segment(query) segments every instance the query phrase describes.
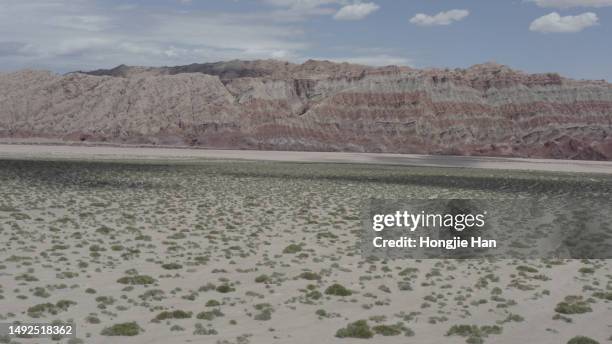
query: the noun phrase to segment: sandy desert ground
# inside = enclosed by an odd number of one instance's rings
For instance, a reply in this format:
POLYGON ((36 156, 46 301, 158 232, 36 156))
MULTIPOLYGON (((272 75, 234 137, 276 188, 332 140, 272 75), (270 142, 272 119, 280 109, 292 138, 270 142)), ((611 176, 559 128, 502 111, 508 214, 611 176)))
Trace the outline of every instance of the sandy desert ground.
MULTIPOLYGON (((73 321, 77 326, 77 338, 60 340, 65 343, 322 343, 566 343, 576 336, 587 336, 603 344, 612 341, 612 264, 610 260, 382 260, 363 258, 358 247, 362 201, 369 198, 440 198, 609 197, 612 191, 612 176, 605 174, 401 166, 378 164, 345 164, 265 161, 223 160, 211 153, 178 153, 186 150, 169 150, 161 155, 105 148, 94 155, 74 153, 73 147, 19 151, 25 146, 2 146, 0 164, 0 322, 30 322, 73 321), (193 155, 206 154, 206 160, 193 155)), ((0 343, 45 343, 53 340, 4 338, 0 343)), ((235 159, 252 159, 254 152, 232 153, 235 159)), ((592 163, 598 173, 606 164, 592 163)))

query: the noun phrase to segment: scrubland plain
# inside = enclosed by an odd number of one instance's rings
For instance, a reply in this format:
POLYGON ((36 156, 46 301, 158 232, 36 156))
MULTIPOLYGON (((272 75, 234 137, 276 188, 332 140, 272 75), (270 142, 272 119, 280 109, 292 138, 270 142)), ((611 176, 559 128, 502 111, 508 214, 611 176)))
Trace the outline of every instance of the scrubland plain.
MULTIPOLYGON (((392 166, 207 160, 193 161, 138 161, 0 160, 0 322, 75 322, 78 338, 60 339, 64 343, 314 343, 605 343, 612 340, 612 263, 608 260, 384 260, 362 257, 359 247, 360 211, 368 198, 546 198, 608 196, 612 193, 612 175, 392 166)), ((43 343, 54 339, 0 338, 0 343, 43 343)))

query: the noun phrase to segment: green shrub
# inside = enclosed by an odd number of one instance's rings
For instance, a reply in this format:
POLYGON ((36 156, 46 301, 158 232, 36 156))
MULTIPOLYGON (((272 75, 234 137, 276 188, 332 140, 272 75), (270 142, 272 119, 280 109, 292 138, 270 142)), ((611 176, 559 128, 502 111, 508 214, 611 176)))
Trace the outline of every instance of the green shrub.
POLYGON ((167 264, 162 264, 162 268, 166 269, 167 270, 174 270, 181 269, 183 266, 181 264, 175 263, 165 263, 167 264))
POLYGON ((195 335, 215 335, 219 333, 213 328, 208 328, 210 329, 205 328, 202 324, 198 323, 195 324, 195 329, 193 333, 195 335))
POLYGON ((567 344, 599 344, 599 342, 588 337, 582 336, 576 336, 568 341, 567 344))
POLYGON ((397 284, 399 290, 404 291, 409 291, 413 290, 411 283, 408 281, 399 281, 397 284))
POLYGON ((134 276, 126 276, 121 278, 116 281, 121 284, 136 285, 146 285, 155 283, 156 281, 155 279, 149 276, 145 275, 138 275, 134 276))
POLYGON ((595 272, 595 269, 587 267, 584 267, 579 269, 579 272, 585 274, 590 274, 595 272))
POLYGON ((42 317, 46 313, 50 313, 48 314, 56 315, 61 312, 67 311, 70 306, 78 304, 76 302, 68 300, 59 300, 56 304, 48 303, 39 304, 28 308, 27 311, 28 315, 33 318, 38 318, 42 317))
POLYGON ((172 319, 187 319, 192 317, 192 312, 187 312, 180 310, 176 310, 172 311, 164 311, 158 314, 155 318, 155 320, 159 320, 159 321, 163 320, 172 319))
POLYGON ((41 317, 44 313, 50 313, 55 315, 57 312, 54 304, 50 303, 45 303, 41 304, 38 304, 34 306, 28 307, 27 312, 30 317, 37 318, 41 317))
POLYGON ((532 267, 528 266, 520 265, 522 266, 517 266, 516 268, 518 271, 532 273, 537 273, 538 271, 538 270, 532 267))
POLYGON ((267 275, 264 274, 260 275, 255 278, 255 282, 258 283, 264 283, 269 281, 270 279, 271 278, 267 275))
POLYGON ((301 251, 302 249, 303 248, 299 245, 293 244, 288 245, 283 251, 284 254, 293 254, 301 251))
POLYGON ((328 231, 324 231, 326 232, 321 232, 317 233, 317 239, 321 239, 325 238, 332 239, 337 239, 338 237, 338 236, 328 231))
POLYGON ((480 336, 481 334, 480 329, 475 325, 453 325, 447 332, 446 336, 453 336, 455 335, 465 337, 480 336))
POLYGON ((113 325, 109 327, 105 328, 101 331, 101 335, 108 336, 135 336, 139 334, 142 330, 139 325, 135 322, 127 322, 113 325))
POLYGON ((227 293, 235 291, 235 289, 229 285, 221 285, 216 288, 217 293, 218 292, 223 293, 227 293))
POLYGON ((157 289, 146 290, 143 294, 137 296, 141 299, 145 301, 160 301, 164 299, 165 292, 163 290, 157 289))
POLYGON ((266 309, 262 309, 260 313, 256 314, 254 317, 255 320, 260 321, 267 321, 271 319, 272 310, 269 308, 264 308, 266 309))
POLYGON ((563 302, 558 303, 554 310, 558 313, 565 314, 580 314, 590 312, 592 311, 592 308, 585 302, 581 296, 567 296, 563 302))
POLYGON ((205 306, 208 307, 216 307, 221 305, 221 303, 216 300, 212 299, 208 301, 205 306))
POLYGON ((97 307, 103 309, 107 306, 109 306, 115 303, 115 299, 113 297, 109 296, 100 296, 96 298, 95 301, 99 303, 97 307))
POLYGON ((306 295, 306 297, 311 299, 316 300, 320 299, 322 296, 322 295, 319 291, 315 290, 314 291, 308 292, 306 295))
POLYGON ((479 327, 475 325, 453 325, 446 334, 446 336, 456 336, 467 337, 466 342, 470 344, 477 344, 484 343, 483 338, 487 337, 490 335, 497 335, 502 333, 502 327, 496 325, 490 326, 487 325, 479 327))
POLYGON ((373 327, 372 330, 377 334, 379 334, 385 336, 396 336, 401 334, 403 329, 403 327, 400 323, 395 325, 378 325, 373 327))
POLYGON ((495 325, 490 326, 488 325, 484 325, 486 326, 481 326, 480 330, 485 336, 490 335, 498 335, 502 333, 502 327, 495 325))
POLYGON ((405 276, 413 274, 415 274, 418 272, 418 268, 410 267, 403 269, 399 274, 399 276, 405 276))
POLYGON ((352 295, 352 291, 339 284, 334 284, 330 286, 325 290, 325 294, 329 295, 342 296, 348 296, 352 295))
POLYGON ((328 317, 329 315, 326 311, 322 309, 317 309, 319 310, 316 310, 315 314, 320 317, 328 317))
POLYGON ((347 327, 340 329, 336 332, 336 337, 341 338, 363 338, 365 339, 373 337, 374 334, 368 325, 366 320, 358 320, 358 321, 348 324, 347 327))
POLYGON ((35 287, 34 290, 33 295, 44 298, 47 298, 51 296, 51 294, 47 292, 45 288, 41 287, 35 287))
POLYGON ((198 313, 196 316, 197 319, 206 320, 210 321, 217 317, 221 317, 225 315, 218 309, 214 309, 211 311, 206 311, 198 313))
POLYGON ((603 299, 610 301, 612 301, 612 292, 595 292, 593 295, 593 296, 598 298, 603 299))
POLYGON ((318 274, 314 272, 306 271, 307 272, 302 272, 299 276, 300 278, 308 280, 320 280, 321 278, 322 277, 318 274))

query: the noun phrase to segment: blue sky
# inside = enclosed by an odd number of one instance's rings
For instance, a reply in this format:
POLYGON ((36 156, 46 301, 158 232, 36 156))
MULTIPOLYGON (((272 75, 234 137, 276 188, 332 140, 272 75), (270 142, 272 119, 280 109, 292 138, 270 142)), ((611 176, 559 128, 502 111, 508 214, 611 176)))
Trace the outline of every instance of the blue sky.
POLYGON ((112 67, 119 64, 160 66, 234 59, 274 58, 298 62, 312 58, 354 62, 375 65, 402 64, 420 68, 431 67, 465 67, 482 62, 493 61, 531 72, 558 72, 569 77, 612 80, 612 0, 333 0, 105 0, 0 0, 0 70, 9 71, 24 68, 49 69, 57 72, 112 67))

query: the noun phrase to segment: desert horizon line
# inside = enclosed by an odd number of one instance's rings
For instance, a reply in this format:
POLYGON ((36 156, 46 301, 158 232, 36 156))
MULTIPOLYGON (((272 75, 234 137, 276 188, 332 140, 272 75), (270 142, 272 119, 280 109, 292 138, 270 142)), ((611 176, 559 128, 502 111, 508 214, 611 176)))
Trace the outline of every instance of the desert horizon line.
POLYGON ((302 66, 311 63, 328 63, 342 65, 349 65, 367 67, 373 69, 397 68, 418 71, 446 71, 471 70, 483 66, 497 66, 501 68, 506 68, 515 73, 534 75, 557 75, 567 80, 588 81, 611 83, 611 81, 603 77, 598 79, 594 79, 575 77, 559 71, 534 71, 516 67, 509 63, 499 62, 496 60, 490 60, 463 66, 415 66, 407 64, 391 64, 381 65, 362 63, 348 59, 310 58, 297 61, 277 58, 263 58, 255 59, 233 58, 232 59, 216 60, 186 63, 182 64, 131 64, 121 63, 108 66, 101 66, 89 68, 85 68, 62 72, 49 68, 35 66, 8 70, 0 70, 0 74, 7 74, 16 73, 22 71, 47 71, 61 76, 77 73, 89 73, 115 70, 121 68, 135 68, 158 69, 202 65, 211 65, 236 62, 244 63, 273 62, 297 66, 302 66))

